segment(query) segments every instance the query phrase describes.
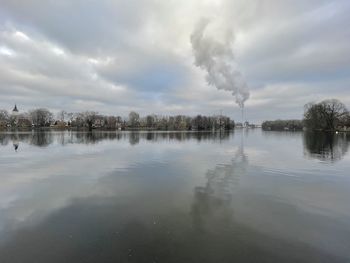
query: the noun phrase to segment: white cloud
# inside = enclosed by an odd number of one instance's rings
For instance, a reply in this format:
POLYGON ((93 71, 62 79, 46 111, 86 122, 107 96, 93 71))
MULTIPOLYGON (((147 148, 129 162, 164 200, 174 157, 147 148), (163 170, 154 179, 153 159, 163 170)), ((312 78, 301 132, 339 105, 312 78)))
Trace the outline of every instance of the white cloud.
POLYGON ((0 55, 8 56, 11 57, 15 55, 15 52, 11 49, 10 49, 5 46, 0 46, 0 55))

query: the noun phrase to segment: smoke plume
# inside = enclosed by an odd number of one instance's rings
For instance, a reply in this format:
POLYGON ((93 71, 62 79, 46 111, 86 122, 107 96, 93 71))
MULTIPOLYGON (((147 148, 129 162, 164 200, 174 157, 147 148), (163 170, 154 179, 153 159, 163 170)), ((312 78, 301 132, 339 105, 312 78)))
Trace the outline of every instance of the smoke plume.
POLYGON ((215 86, 217 89, 221 90, 230 91, 235 98, 236 103, 242 108, 244 107, 244 103, 249 97, 249 90, 244 78, 238 69, 237 63, 235 61, 233 52, 231 46, 233 35, 231 31, 227 33, 223 42, 219 42, 212 38, 204 34, 210 22, 208 19, 202 19, 198 24, 191 36, 191 41, 195 59, 195 64, 206 71, 207 73, 206 79, 209 85, 215 86))

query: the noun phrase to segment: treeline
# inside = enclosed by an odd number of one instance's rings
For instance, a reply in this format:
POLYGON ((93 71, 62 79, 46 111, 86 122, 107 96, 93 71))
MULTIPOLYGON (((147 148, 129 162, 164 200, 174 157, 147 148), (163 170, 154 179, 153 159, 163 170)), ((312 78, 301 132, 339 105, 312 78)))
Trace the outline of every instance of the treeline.
POLYGON ((149 115, 142 117, 136 112, 133 111, 129 113, 128 117, 124 118, 120 116, 111 116, 103 115, 93 111, 88 111, 77 113, 71 113, 62 111, 55 115, 47 109, 42 108, 19 114, 16 111, 11 114, 4 110, 0 110, 0 128, 6 129, 17 128, 43 128, 47 127, 65 129, 65 128, 74 129, 86 129, 90 130, 95 129, 120 130, 171 130, 216 130, 220 129, 227 130, 233 129, 235 125, 234 121, 228 117, 223 115, 211 116, 198 115, 194 117, 182 115, 171 116, 149 115))
POLYGON ((350 131, 350 115, 348 110, 344 104, 338 100, 334 99, 326 100, 317 103, 309 103, 304 106, 304 116, 303 120, 286 120, 264 121, 262 124, 262 128, 265 130, 299 130, 306 129, 312 131, 334 131, 338 130, 343 131, 350 131))
POLYGON ((303 122, 300 120, 275 120, 273 121, 264 121, 262 124, 262 128, 265 130, 277 130, 275 131, 282 130, 302 130, 304 126, 303 127, 303 122))

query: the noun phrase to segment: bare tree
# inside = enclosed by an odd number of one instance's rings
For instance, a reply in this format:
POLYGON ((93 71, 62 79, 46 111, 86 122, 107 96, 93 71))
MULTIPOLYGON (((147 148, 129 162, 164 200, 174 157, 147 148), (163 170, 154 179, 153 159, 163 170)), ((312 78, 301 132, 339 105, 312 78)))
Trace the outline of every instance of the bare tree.
POLYGON ((33 124, 37 127, 42 127, 49 126, 51 122, 53 119, 53 115, 49 110, 42 108, 38 109, 36 109, 31 111, 30 113, 30 117, 32 121, 33 124))
POLYGON ((6 124, 8 124, 10 120, 10 116, 8 112, 5 110, 0 110, 0 127, 2 126, 4 127, 8 125, 6 124))
POLYGON ((95 120, 96 120, 98 116, 98 112, 90 111, 86 111, 82 113, 83 117, 83 121, 88 125, 86 126, 90 129, 88 130, 92 130, 93 125, 95 120))
POLYGON ((106 118, 106 123, 107 123, 106 127, 109 129, 115 129, 117 126, 117 118, 113 116, 110 116, 106 118))
POLYGON ((61 121, 62 123, 65 119, 65 114, 67 113, 63 110, 62 110, 58 112, 57 115, 57 120, 61 121))
POLYGON ((130 127, 135 128, 137 128, 139 125, 140 117, 138 113, 133 111, 129 113, 129 123, 130 127))
POLYGON ((150 115, 149 115, 147 116, 146 117, 146 124, 147 128, 153 128, 155 123, 155 119, 154 116, 150 115))
POLYGON ((65 112, 65 119, 68 123, 68 125, 71 125, 72 120, 73 122, 73 118, 74 114, 71 112, 65 112))
POLYGON ((329 100, 325 100, 319 103, 314 104, 312 103, 305 105, 304 118, 304 122, 307 128, 314 130, 322 130, 331 131, 335 130, 342 121, 348 117, 349 113, 345 105, 338 100, 334 99, 329 100))

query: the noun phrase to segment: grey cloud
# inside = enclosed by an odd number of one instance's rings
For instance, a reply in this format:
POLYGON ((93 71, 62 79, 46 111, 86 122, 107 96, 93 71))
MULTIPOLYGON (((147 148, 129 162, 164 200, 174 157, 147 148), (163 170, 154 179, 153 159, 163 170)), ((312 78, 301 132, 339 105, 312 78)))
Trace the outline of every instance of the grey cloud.
POLYGON ((204 1, 198 0, 159 1, 155 0, 108 0, 76 1, 2 0, 0 14, 0 108, 9 108, 16 102, 23 110, 38 106, 54 109, 64 108, 69 111, 92 110, 113 114, 126 114, 130 110, 137 110, 144 114, 150 113, 171 114, 184 113, 192 115, 198 113, 213 114, 222 109, 236 119, 240 119, 240 113, 232 98, 223 92, 210 89, 205 82, 205 76, 195 67, 190 42, 190 35, 199 19, 203 16, 218 20, 225 27, 232 27, 236 37, 232 47, 238 64, 251 89, 251 97, 246 106, 247 118, 254 121, 260 121, 269 118, 301 118, 304 103, 310 100, 331 97, 339 98, 349 105, 350 40, 349 16, 350 4, 345 0, 325 1, 321 0, 299 1, 277 1, 269 0, 250 2, 239 0, 204 1))
POLYGON ((189 77, 188 69, 182 63, 172 56, 159 56, 159 54, 143 54, 138 56, 138 60, 125 67, 123 59, 114 59, 107 63, 95 66, 96 70, 101 77, 118 85, 123 84, 127 85, 136 90, 142 92, 153 92, 160 93, 165 92, 174 87, 176 87, 185 83, 189 77))
POLYGON ((146 19, 144 15, 149 6, 145 0, 143 4, 136 0, 126 1, 114 1, 110 0, 92 1, 86 1, 82 0, 74 1, 48 1, 32 0, 30 1, 12 0, 10 1, 2 1, 2 6, 6 15, 17 24, 37 29, 51 39, 78 53, 83 52, 100 52, 104 53, 116 47, 123 47, 124 39, 130 39, 127 37, 129 33, 137 34, 137 30, 144 21, 146 19))
POLYGON ((345 24, 349 23, 348 14, 350 10, 350 3, 343 1, 333 1, 320 5, 315 5, 313 9, 304 11, 299 14, 295 14, 291 17, 277 21, 273 24, 269 23, 261 23, 264 25, 257 25, 257 34, 253 35, 250 43, 246 47, 243 66, 250 76, 262 81, 279 80, 316 79, 323 77, 327 74, 327 78, 339 78, 339 71, 350 70, 350 49, 348 43, 350 35, 350 31, 349 27, 344 27, 345 24))

